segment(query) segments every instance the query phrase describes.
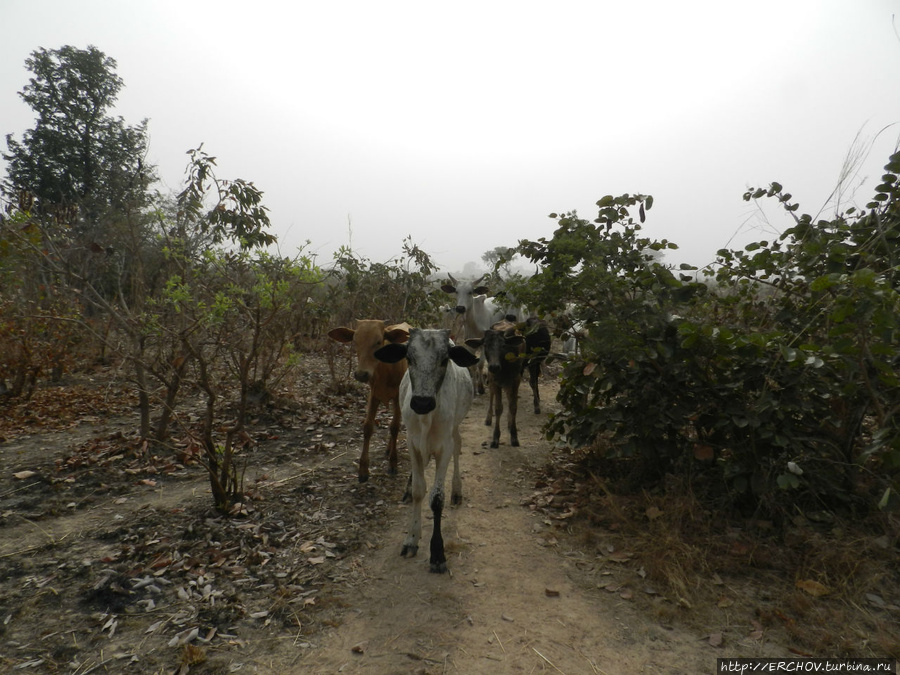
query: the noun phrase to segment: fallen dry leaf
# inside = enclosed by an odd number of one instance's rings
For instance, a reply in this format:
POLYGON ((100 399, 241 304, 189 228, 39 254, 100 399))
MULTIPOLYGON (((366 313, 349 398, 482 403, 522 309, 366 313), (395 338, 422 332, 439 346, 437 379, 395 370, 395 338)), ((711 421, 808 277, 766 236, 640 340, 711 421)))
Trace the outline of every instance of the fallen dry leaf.
POLYGON ((814 597, 821 597, 830 593, 830 589, 820 583, 813 580, 798 580, 796 583, 797 588, 814 597))
POLYGON ((36 475, 35 471, 28 470, 25 470, 14 473, 13 475, 16 479, 23 480, 32 477, 36 475))
POLYGON ((558 590, 554 590, 547 588, 549 589, 545 589, 545 595, 548 597, 560 597, 560 593, 558 590))
POLYGON ((607 557, 610 561, 618 563, 624 563, 630 561, 633 555, 632 553, 621 551, 615 551, 617 552, 610 553, 607 557))
POLYGON ((697 461, 712 461, 715 457, 714 450, 710 445, 696 444, 694 446, 694 456, 697 461))
POLYGON ((650 521, 656 520, 658 518, 663 515, 663 511, 653 505, 646 510, 645 514, 650 521))
POLYGON ((708 641, 711 646, 716 647, 720 647, 724 641, 723 636, 721 632, 711 633, 708 641))

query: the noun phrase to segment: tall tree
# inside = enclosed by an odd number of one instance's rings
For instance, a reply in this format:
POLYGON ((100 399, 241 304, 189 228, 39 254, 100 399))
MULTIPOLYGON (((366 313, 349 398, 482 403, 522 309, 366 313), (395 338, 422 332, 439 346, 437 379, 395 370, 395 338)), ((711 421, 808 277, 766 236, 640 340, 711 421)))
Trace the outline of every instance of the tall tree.
POLYGON ((83 50, 68 45, 56 50, 38 49, 26 60, 26 67, 34 75, 19 95, 37 114, 36 127, 25 132, 20 142, 7 135, 7 151, 2 157, 8 162, 8 175, 1 188, 8 195, 23 192, 33 194, 37 214, 55 217, 76 228, 73 233, 96 237, 98 225, 109 213, 121 214, 146 205, 149 185, 155 181, 155 168, 144 163, 147 147, 147 119, 136 126, 128 126, 121 117, 108 115, 124 83, 115 72, 117 62, 93 46, 83 50))

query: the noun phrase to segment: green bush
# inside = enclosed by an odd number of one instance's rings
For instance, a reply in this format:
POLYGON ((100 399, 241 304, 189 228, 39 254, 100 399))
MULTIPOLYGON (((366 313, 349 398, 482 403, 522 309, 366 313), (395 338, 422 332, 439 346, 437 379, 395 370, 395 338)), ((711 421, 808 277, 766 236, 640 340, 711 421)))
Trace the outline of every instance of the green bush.
POLYGON ((518 251, 541 267, 517 292, 555 322, 558 332, 577 320, 588 330, 578 355, 565 364, 559 397, 564 409, 550 420, 547 432, 573 446, 587 448, 591 458, 627 464, 643 485, 674 472, 690 478, 694 489, 720 504, 782 515, 795 505, 859 510, 890 503, 900 456, 898 436, 898 319, 899 155, 893 155, 875 197, 863 214, 850 210, 834 220, 814 222, 808 215, 796 216, 797 206, 778 184, 746 193, 746 199, 776 198, 796 222, 777 241, 752 243, 743 251, 720 250, 716 268, 701 282, 689 265, 674 270, 659 260, 658 252, 675 248, 673 243, 640 237, 641 225, 653 199, 640 195, 602 198, 593 224, 572 213, 554 217, 559 224, 551 240, 521 241, 518 251), (636 206, 639 223, 630 215, 636 206))

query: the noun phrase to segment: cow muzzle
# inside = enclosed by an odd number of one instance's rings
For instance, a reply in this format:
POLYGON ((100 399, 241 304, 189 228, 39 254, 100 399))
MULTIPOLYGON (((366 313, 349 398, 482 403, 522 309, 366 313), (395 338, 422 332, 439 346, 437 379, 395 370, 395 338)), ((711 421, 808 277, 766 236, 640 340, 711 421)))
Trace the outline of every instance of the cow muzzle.
POLYGON ((358 381, 362 383, 367 383, 370 378, 370 373, 366 371, 356 371, 354 374, 354 378, 358 381))
POLYGON ((466 310, 465 306, 461 305, 456 306, 456 312, 460 314, 464 314, 466 310))
POLYGON ((410 401, 410 406, 413 411, 418 414, 427 414, 434 410, 436 406, 436 401, 434 397, 413 396, 410 401))

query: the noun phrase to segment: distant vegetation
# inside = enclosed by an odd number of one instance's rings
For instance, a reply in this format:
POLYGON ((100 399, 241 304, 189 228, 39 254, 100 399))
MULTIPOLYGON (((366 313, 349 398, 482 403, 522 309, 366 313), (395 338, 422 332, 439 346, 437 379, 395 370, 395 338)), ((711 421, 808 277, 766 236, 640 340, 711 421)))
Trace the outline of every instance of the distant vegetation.
MULTIPOLYGON (((778 183, 746 192, 745 200, 773 199, 794 218, 794 225, 776 239, 720 252, 714 264, 703 270, 662 263, 658 252, 678 249, 672 242, 647 239, 640 232, 653 200, 647 195, 603 196, 593 221, 572 213, 556 215, 553 236, 487 251, 484 259, 494 265, 494 289, 504 288, 546 319, 558 335, 577 321, 585 331, 577 353, 565 360, 559 399, 563 407, 546 429, 553 438, 629 490, 672 481, 708 505, 780 519, 800 508, 863 514, 896 508, 900 445, 900 258, 900 154, 894 154, 865 210, 848 209, 830 220, 813 220, 778 183), (537 273, 527 278, 510 274, 509 261, 518 255, 536 265, 537 273)), ((396 258, 372 263, 346 247, 325 267, 301 250, 289 258, 268 252, 275 239, 261 192, 252 182, 216 176, 216 160, 200 147, 189 151, 187 184, 175 197, 158 193, 155 168, 146 164, 147 122, 132 126, 109 114, 121 85, 114 61, 95 49, 36 50, 26 64, 34 76, 20 94, 36 113, 36 124, 20 141, 8 136, 0 222, 0 406, 27 396, 42 378, 61 380, 66 372, 99 362, 119 365, 139 395, 141 437, 164 447, 185 391, 201 392, 206 406, 201 437, 216 505, 225 513, 241 501, 243 486, 233 456, 250 408, 263 404, 308 349, 326 349, 318 339, 323 328, 369 317, 431 326, 441 321, 437 266, 407 237, 396 258), (225 428, 214 423, 225 404, 238 411, 225 428)))

